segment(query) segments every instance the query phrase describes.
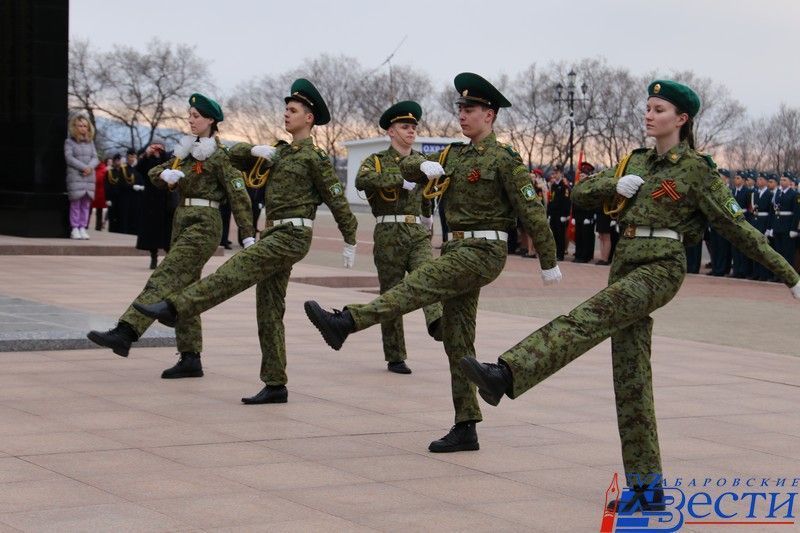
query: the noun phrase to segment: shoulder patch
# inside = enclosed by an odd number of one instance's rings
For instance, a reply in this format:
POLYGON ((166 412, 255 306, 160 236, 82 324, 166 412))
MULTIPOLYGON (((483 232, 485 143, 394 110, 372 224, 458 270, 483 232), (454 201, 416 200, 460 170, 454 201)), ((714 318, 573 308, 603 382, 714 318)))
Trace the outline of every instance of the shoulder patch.
POLYGON ((536 192, 532 184, 528 183, 521 188, 520 192, 526 201, 531 201, 537 198, 536 192))
POLYGON ((245 189, 245 184, 243 179, 241 178, 235 178, 231 180, 231 185, 233 186, 234 190, 241 190, 245 189))
POLYGON ((702 159, 706 162, 711 169, 715 169, 718 167, 717 166, 710 154, 701 154, 702 159))
POLYGON ((529 172, 527 168, 524 164, 520 164, 522 165, 518 165, 513 169, 512 173, 513 175, 522 174, 526 174, 526 176, 529 172))
POLYGON ((341 196, 343 193, 343 189, 341 183, 337 182, 329 187, 332 196, 335 197, 341 196))
POLYGON ((737 201, 733 197, 729 197, 725 202, 723 206, 728 213, 735 218, 743 217, 743 209, 739 205, 737 201))
POLYGON ((712 182, 709 187, 711 191, 715 191, 723 188, 724 186, 722 180, 716 177, 712 178, 712 182))

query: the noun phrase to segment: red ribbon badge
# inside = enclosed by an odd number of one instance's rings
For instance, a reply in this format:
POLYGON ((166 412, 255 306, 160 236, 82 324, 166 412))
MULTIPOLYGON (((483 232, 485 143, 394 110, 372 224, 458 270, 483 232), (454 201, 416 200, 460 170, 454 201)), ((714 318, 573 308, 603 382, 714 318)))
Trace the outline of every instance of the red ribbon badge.
POLYGON ((658 189, 657 189, 652 193, 652 197, 655 199, 665 196, 669 196, 673 201, 677 201, 682 197, 677 191, 675 187, 675 181, 670 179, 662 182, 658 189))
POLYGON ((478 181, 480 177, 480 170, 476 168, 471 170, 467 177, 467 179, 470 183, 474 183, 478 181))
POLYGON ((192 168, 192 170, 197 174, 202 174, 203 170, 203 165, 201 161, 196 161, 192 168))

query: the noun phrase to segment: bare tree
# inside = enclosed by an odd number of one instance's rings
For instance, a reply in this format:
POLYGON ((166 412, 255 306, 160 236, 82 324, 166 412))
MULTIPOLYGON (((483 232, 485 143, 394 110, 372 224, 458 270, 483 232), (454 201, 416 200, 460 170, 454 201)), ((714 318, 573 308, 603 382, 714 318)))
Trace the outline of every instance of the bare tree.
POLYGON ((105 88, 104 80, 99 76, 100 66, 97 60, 97 56, 90 51, 90 44, 88 40, 77 39, 70 42, 69 55, 68 88, 69 106, 71 110, 84 112, 96 128, 95 108, 98 95, 102 93, 105 88))

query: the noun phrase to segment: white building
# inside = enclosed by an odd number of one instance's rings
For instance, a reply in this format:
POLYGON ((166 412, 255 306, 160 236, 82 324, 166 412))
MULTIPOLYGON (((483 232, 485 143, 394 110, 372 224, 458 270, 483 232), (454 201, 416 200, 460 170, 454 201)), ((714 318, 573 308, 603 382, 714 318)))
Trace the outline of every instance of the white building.
MULTIPOLYGON (((343 142, 348 154, 347 165, 346 197, 351 204, 367 205, 368 203, 363 193, 356 190, 355 181, 361 162, 370 154, 387 149, 390 145, 390 140, 388 136, 354 140, 343 142)), ((426 155, 443 149, 446 145, 463 139, 439 137, 417 137, 412 148, 426 155)))

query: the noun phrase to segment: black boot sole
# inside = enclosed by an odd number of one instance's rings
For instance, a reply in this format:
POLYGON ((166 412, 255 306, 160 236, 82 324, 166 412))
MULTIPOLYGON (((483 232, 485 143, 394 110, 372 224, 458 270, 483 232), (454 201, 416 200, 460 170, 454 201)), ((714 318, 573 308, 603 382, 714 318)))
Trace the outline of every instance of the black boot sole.
POLYGON ((176 319, 172 318, 162 317, 151 312, 144 308, 141 304, 135 302, 131 305, 142 314, 148 317, 156 320, 160 323, 168 327, 173 328, 176 326, 176 319))
POLYGON ((466 377, 478 387, 480 396, 489 404, 493 406, 497 406, 502 398, 503 393, 498 394, 491 392, 491 387, 484 377, 481 364, 476 359, 469 357, 464 357, 458 362, 466 377))
POLYGON ((120 356, 124 357, 128 357, 129 351, 130 346, 121 346, 115 343, 110 343, 106 342, 104 338, 100 335, 93 331, 92 331, 87 334, 87 338, 96 344, 100 346, 112 349, 113 353, 120 356))
POLYGON ((172 375, 166 375, 162 372, 161 379, 170 379, 193 378, 198 378, 204 376, 203 370, 198 372, 190 373, 184 373, 172 375))
POLYGON ((242 398, 241 400, 244 405, 251 405, 274 404, 278 404, 287 403, 288 399, 288 394, 280 396, 273 396, 268 398, 264 400, 254 400, 251 398, 242 398))
POLYGON ((324 311, 316 302, 310 301, 304 302, 304 309, 308 318, 321 334, 326 343, 333 349, 337 351, 342 347, 346 336, 342 337, 334 328, 330 327, 324 317, 324 311))
POLYGON ((429 446, 429 451, 432 453, 448 453, 464 451, 476 451, 480 449, 478 441, 473 443, 466 443, 453 446, 450 446, 446 448, 434 449, 429 446))

